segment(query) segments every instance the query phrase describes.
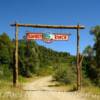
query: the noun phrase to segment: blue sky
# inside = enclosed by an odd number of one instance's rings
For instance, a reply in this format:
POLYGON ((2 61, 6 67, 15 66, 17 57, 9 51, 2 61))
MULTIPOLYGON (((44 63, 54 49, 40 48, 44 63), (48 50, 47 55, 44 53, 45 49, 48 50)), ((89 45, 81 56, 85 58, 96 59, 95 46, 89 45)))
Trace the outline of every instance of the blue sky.
MULTIPOLYGON (((0 35, 2 32, 6 32, 11 38, 14 38, 14 28, 10 27, 10 24, 14 23, 16 21, 19 23, 41 24, 62 25, 77 25, 78 23, 83 25, 86 27, 85 29, 80 31, 81 40, 80 43, 80 47, 81 47, 80 51, 82 52, 87 45, 93 45, 93 36, 89 35, 91 27, 95 26, 96 25, 100 25, 100 0, 0 0, 0 35)), ((70 31, 71 35, 69 41, 57 41, 50 44, 47 44, 42 41, 37 41, 38 44, 43 45, 49 48, 51 48, 58 51, 65 51, 70 52, 70 53, 75 55, 76 53, 76 31, 74 30, 56 30, 50 29, 52 30, 42 29, 38 29, 24 28, 20 28, 19 33, 19 38, 22 38, 26 31, 36 32, 39 31, 45 32, 43 31, 58 32, 64 32, 69 33, 70 31)))

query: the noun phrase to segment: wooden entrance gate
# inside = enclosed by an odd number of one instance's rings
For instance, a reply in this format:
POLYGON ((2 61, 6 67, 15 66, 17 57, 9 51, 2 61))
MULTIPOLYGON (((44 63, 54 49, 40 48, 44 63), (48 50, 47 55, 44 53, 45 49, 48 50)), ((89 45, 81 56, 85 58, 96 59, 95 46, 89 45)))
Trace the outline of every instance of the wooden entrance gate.
POLYGON ((39 28, 44 28, 59 29, 75 29, 77 33, 77 55, 76 53, 77 57, 76 55, 77 59, 76 67, 77 71, 77 90, 80 90, 81 88, 81 69, 83 57, 84 56, 80 55, 80 36, 79 31, 80 29, 84 29, 85 27, 81 25, 77 24, 79 25, 73 26, 69 26, 55 25, 48 25, 34 24, 22 24, 16 23, 11 25, 11 26, 15 27, 15 64, 13 78, 13 85, 16 86, 18 85, 18 28, 20 27, 24 27, 39 28))

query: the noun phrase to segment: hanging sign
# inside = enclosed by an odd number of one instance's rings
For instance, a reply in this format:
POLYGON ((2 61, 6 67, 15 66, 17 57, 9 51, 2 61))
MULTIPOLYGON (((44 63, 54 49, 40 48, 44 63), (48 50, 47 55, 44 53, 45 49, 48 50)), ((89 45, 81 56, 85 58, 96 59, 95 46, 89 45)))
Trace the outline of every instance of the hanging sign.
POLYGON ((53 41, 57 41, 61 40, 59 41, 65 40, 65 41, 69 39, 69 34, 63 34, 59 33, 61 34, 55 33, 51 34, 53 33, 37 33, 33 32, 35 33, 29 32, 28 32, 26 37, 28 41, 29 40, 42 40, 48 43, 52 42, 53 41))
POLYGON ((27 33, 27 37, 26 35, 27 40, 42 40, 42 33, 32 33, 31 32, 27 33))
POLYGON ((69 39, 69 35, 67 34, 55 34, 55 40, 68 40, 69 39))

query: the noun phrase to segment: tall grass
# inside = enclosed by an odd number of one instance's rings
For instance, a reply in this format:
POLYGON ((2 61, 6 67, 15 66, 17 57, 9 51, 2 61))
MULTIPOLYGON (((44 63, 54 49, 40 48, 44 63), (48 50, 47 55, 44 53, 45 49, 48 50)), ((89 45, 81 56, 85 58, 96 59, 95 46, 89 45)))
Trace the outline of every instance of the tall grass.
POLYGON ((0 80, 0 100, 24 100, 22 99, 23 97, 23 91, 19 88, 15 88, 13 87, 11 82, 3 80, 0 80))

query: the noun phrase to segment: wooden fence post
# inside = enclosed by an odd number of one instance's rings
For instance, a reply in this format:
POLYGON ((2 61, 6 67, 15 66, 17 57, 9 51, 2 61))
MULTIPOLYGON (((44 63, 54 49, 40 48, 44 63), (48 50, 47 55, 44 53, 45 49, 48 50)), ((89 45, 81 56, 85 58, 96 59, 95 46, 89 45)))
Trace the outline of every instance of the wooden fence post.
POLYGON ((16 22, 15 27, 15 66, 13 72, 13 85, 15 88, 18 84, 18 26, 16 22))
POLYGON ((77 72, 77 90, 80 90, 81 88, 81 82, 80 84, 81 80, 80 81, 81 77, 80 79, 81 75, 80 77, 80 71, 79 58, 79 54, 80 46, 79 48, 80 39, 79 30, 80 28, 78 24, 77 26, 77 62, 76 66, 77 72))

